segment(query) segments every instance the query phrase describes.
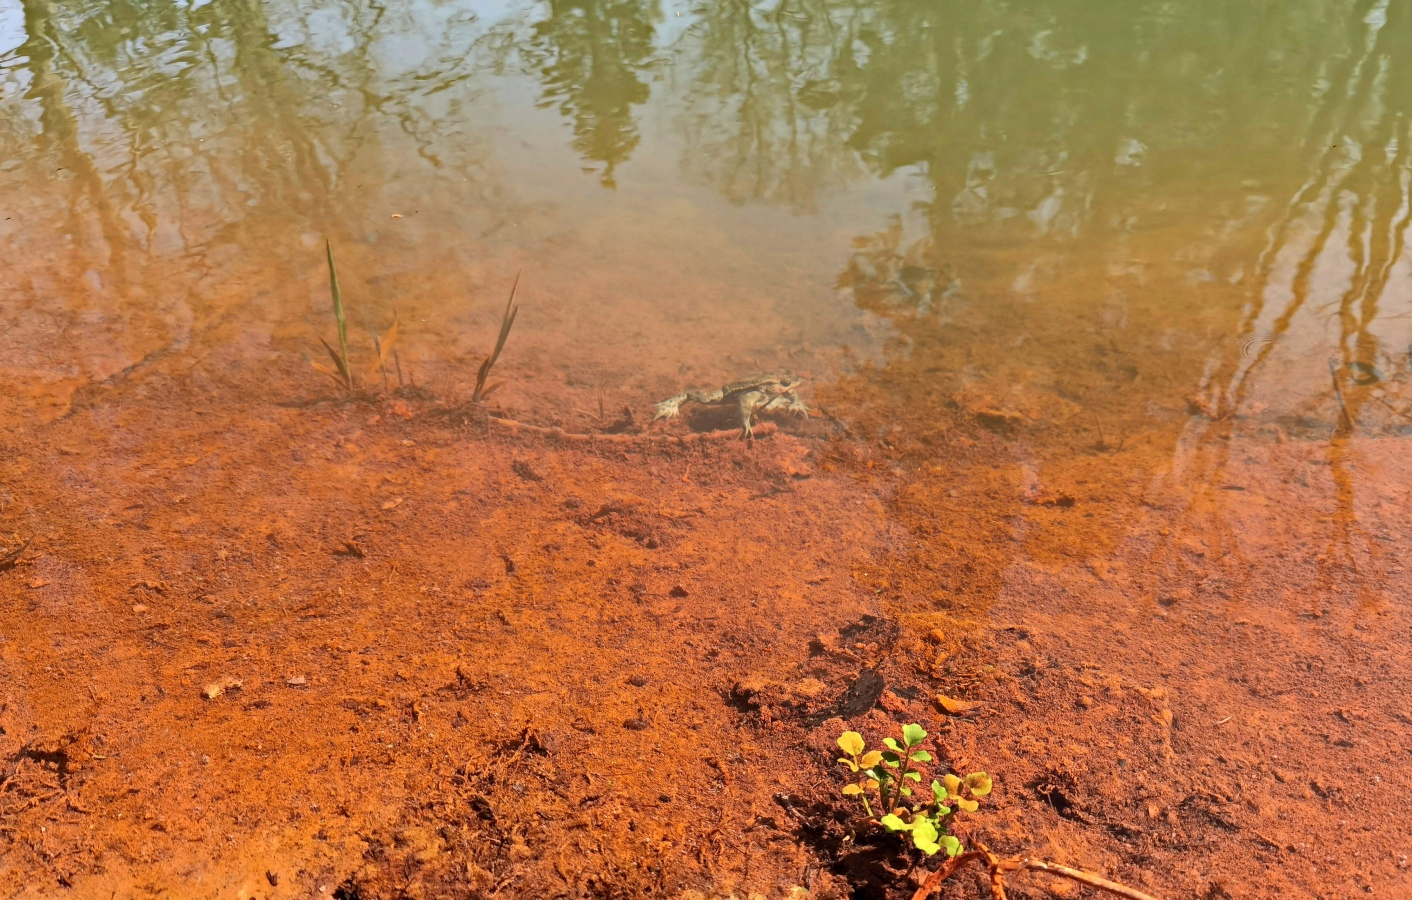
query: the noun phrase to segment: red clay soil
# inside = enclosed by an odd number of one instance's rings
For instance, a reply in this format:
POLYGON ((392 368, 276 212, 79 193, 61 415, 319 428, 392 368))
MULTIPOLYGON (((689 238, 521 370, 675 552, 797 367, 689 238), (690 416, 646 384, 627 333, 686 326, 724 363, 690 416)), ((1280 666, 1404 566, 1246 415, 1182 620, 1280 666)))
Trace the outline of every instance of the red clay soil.
MULTIPOLYGON (((967 843, 1058 860, 1170 898, 1412 896, 1408 857, 1408 636, 1405 442, 1396 438, 1263 438, 1226 419, 1182 421, 1111 447, 1084 432, 1020 442, 1027 420, 1016 402, 919 379, 901 363, 821 391, 831 420, 781 421, 751 446, 725 435, 682 441, 569 439, 491 424, 480 410, 418 392, 315 404, 308 371, 291 354, 271 367, 146 368, 56 420, 11 428, 0 456, 0 531, 29 546, 0 575, 0 895, 8 897, 907 897, 935 863, 873 832, 852 840, 834 739, 851 727, 876 742, 908 721, 924 724, 939 770, 990 771, 997 790, 962 826, 967 843), (1352 509, 1336 484, 1351 469, 1371 488, 1352 509), (982 703, 971 717, 943 714, 938 694, 982 703), (913 421, 888 403, 926 407, 913 421)), ((1011 898, 1094 896, 1088 889, 1045 876, 1015 875, 1011 898)), ((963 870, 941 887, 945 898, 987 896, 979 870, 963 870)), ((532 404, 502 412, 532 421, 532 404)))

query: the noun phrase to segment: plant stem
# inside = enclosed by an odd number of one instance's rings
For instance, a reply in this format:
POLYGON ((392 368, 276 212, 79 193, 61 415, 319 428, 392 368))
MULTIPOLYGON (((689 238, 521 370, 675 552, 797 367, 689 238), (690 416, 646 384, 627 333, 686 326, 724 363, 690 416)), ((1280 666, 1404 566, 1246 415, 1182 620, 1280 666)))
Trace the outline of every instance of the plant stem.
MULTIPOLYGON (((904 780, 910 763, 911 747, 906 745, 905 739, 903 743, 904 749, 902 761, 897 777, 897 796, 893 799, 901 801, 902 791, 905 787, 904 780)), ((887 812, 891 812, 891 807, 890 805, 887 812)))

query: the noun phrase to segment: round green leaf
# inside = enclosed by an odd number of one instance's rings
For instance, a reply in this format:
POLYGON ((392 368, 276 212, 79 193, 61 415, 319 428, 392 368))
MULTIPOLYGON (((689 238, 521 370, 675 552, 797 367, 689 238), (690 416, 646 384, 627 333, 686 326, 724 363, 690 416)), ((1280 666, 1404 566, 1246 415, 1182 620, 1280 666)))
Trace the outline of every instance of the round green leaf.
POLYGON ((912 824, 912 828, 914 836, 921 837, 929 841, 935 841, 939 834, 938 830, 932 822, 922 817, 915 820, 912 824))
POLYGON ((913 823, 912 833, 914 845, 929 855, 934 854, 941 848, 937 841, 938 831, 932 823, 925 819, 919 819, 913 823))
POLYGON ((911 824, 905 822, 894 814, 887 814, 880 819, 881 824, 890 832, 906 831, 910 831, 912 827, 911 824))
POLYGON ((913 747, 919 745, 927 736, 927 732, 917 724, 904 725, 902 731, 904 740, 908 747, 913 747))

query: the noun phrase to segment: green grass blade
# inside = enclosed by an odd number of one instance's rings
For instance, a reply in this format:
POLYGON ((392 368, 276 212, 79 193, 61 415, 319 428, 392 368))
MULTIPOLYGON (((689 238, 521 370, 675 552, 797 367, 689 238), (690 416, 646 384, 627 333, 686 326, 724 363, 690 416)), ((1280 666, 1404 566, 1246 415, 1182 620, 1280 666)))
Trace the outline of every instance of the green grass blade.
POLYGON ((326 241, 327 260, 329 268, 330 284, 333 304, 337 325, 341 360, 339 360, 340 368, 349 379, 348 388, 352 390, 351 373, 348 350, 346 319, 335 265, 330 242, 326 241))
POLYGON ((518 312, 518 307, 514 304, 520 273, 517 273, 503 316, 500 330, 494 350, 483 362, 478 372, 476 386, 472 399, 473 403, 484 400, 494 388, 486 389, 486 383, 489 374, 502 352, 518 312))
POLYGON ((352 377, 351 372, 347 369, 345 361, 339 357, 338 353, 320 336, 319 339, 328 352, 345 387, 350 390, 352 386, 352 377))

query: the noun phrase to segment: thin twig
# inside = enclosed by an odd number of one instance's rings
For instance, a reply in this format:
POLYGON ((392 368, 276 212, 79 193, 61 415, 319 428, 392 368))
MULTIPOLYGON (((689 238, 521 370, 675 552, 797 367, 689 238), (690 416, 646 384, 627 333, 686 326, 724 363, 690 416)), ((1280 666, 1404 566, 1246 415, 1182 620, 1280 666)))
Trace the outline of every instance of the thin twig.
POLYGON ((959 866, 972 859, 984 859, 986 855, 978 851, 971 851, 945 860, 938 869, 929 874, 914 894, 911 900, 925 900, 940 887, 941 883, 947 879, 959 866))
POLYGON ((1133 900, 1158 900, 1154 896, 1103 877, 1058 864, 1027 858, 1017 860, 1006 860, 1002 863, 1018 863, 1015 867, 1045 872, 1067 878, 1100 890, 1133 900))
POLYGON ((20 560, 22 556, 32 542, 32 537, 17 547, 0 555, 0 572, 14 567, 20 560))
POLYGON ((961 854, 944 862, 938 869, 931 873, 914 894, 911 900, 926 900, 960 865, 972 860, 983 860, 988 867, 991 890, 993 900, 1006 900, 1004 877, 1006 873, 1021 870, 1034 870, 1070 879, 1099 890, 1132 900, 1159 900, 1149 894, 1091 873, 1058 864, 1026 857, 1002 859, 983 849, 961 854))
MULTIPOLYGON (((521 430, 567 440, 589 442, 600 441, 619 444, 685 444, 708 440, 725 439, 739 436, 739 429, 692 433, 680 436, 664 435, 630 435, 622 434, 570 432, 558 427, 537 425, 492 415, 487 417, 485 421, 514 430, 521 430)), ((763 423, 754 430, 758 437, 768 436, 778 429, 773 423, 763 423)))
POLYGON ((1105 451, 1110 448, 1106 441, 1101 421, 1097 414, 1091 413, 1097 427, 1099 434, 1099 441, 1097 447, 1100 451, 1105 451))
POLYGON ((1354 422, 1338 377, 1338 365, 1336 357, 1330 357, 1328 361, 1329 370, 1337 400, 1339 404, 1344 422, 1347 428, 1352 431, 1354 427, 1354 422))
POLYGON ((373 338, 379 366, 381 373, 385 394, 389 390, 387 370, 385 364, 385 359, 382 344, 378 337, 374 334, 373 338))

